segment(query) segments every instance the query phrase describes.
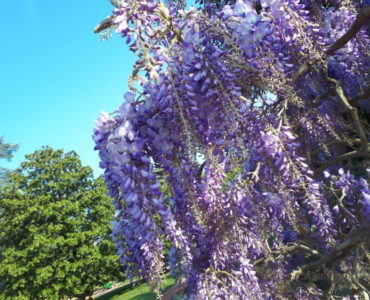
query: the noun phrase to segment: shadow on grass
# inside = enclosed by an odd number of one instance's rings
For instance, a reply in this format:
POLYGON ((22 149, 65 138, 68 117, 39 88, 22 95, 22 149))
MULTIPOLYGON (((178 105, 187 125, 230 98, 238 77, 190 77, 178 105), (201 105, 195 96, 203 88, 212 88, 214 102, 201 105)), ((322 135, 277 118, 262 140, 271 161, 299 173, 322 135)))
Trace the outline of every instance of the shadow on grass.
MULTIPOLYGON (((104 295, 97 297, 97 300, 155 300, 156 298, 155 293, 151 292, 148 286, 144 283, 140 283, 139 285, 134 287, 130 284, 125 285, 110 292, 104 295)), ((174 281, 171 276, 167 275, 165 283, 163 287, 162 292, 163 293, 175 285, 174 281)))
POLYGON ((126 299, 129 300, 155 300, 156 298, 154 293, 150 292, 148 293, 146 293, 138 295, 128 298, 126 299))
POLYGON ((100 296, 95 299, 102 300, 109 300, 115 296, 118 296, 122 294, 126 291, 132 289, 132 285, 128 284, 127 284, 108 293, 100 296))

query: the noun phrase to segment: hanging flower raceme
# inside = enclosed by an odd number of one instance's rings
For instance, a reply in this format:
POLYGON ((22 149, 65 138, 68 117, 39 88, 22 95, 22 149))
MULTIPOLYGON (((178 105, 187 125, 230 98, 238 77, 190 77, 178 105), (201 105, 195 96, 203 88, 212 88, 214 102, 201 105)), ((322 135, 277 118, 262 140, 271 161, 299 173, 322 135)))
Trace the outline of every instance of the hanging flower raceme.
POLYGON ((332 292, 335 297, 343 292, 336 282, 351 282, 352 271, 344 276, 342 270, 365 269, 364 243, 356 234, 363 231, 370 217, 370 193, 365 170, 368 166, 368 122, 354 106, 365 88, 368 75, 367 33, 364 29, 333 56, 327 56, 327 47, 345 33, 355 18, 354 6, 337 2, 327 5, 322 2, 293 0, 227 1, 216 4, 206 0, 201 9, 177 10, 182 5, 150 0, 127 1, 114 11, 117 30, 138 56, 128 93, 122 106, 113 114, 102 113, 97 122, 93 137, 100 157, 105 179, 117 210, 112 226, 112 236, 117 246, 117 251, 129 277, 139 276, 146 279, 157 293, 168 263, 172 275, 178 280, 184 279, 189 299, 317 299, 332 292), (316 281, 309 280, 314 273, 316 281), (351 265, 357 260, 356 268, 351 265))

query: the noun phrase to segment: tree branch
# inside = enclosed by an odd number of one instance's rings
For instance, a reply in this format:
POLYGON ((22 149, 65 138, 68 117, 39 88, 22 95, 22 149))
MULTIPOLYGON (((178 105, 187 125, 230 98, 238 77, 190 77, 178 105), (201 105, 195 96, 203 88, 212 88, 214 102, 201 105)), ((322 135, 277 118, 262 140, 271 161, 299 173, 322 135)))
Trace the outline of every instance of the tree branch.
MULTIPOLYGON (((370 18, 370 5, 359 12, 355 21, 349 30, 340 38, 332 44, 326 52, 327 55, 333 55, 335 51, 336 51, 345 46, 346 43, 353 38, 362 27, 370 18)), ((310 64, 305 61, 293 75, 292 80, 293 84, 302 77, 308 72, 310 68, 310 64)))
POLYGON ((339 197, 337 202, 338 202, 339 207, 348 218, 354 226, 355 224, 356 226, 356 220, 352 213, 350 211, 349 212, 345 206, 344 207, 343 201, 345 198, 347 196, 344 188, 342 188, 342 193, 341 197, 339 197))
POLYGON ((297 81, 309 71, 310 65, 308 62, 304 62, 294 74, 293 73, 292 82, 295 83, 297 81))
POLYGON ((326 82, 334 84, 335 92, 337 96, 347 112, 351 115, 354 125, 361 140, 361 145, 363 150, 368 150, 369 145, 368 144, 367 140, 367 136, 362 125, 361 124, 357 109, 352 106, 345 95, 339 81, 329 77, 326 73, 327 72, 322 71, 322 74, 323 78, 326 82))
POLYGON ((296 280, 306 271, 314 269, 330 263, 332 262, 340 256, 346 253, 345 252, 358 245, 359 243, 368 241, 370 238, 370 232, 369 228, 363 228, 351 233, 344 242, 341 243, 332 248, 327 254, 320 259, 316 261, 306 264, 300 267, 296 270, 292 272, 291 277, 292 280, 296 280))
MULTIPOLYGON (((318 251, 311 248, 305 245, 301 244, 291 243, 277 250, 271 251, 271 254, 277 255, 278 256, 284 254, 286 254, 295 252, 300 251, 307 252, 305 253, 312 255, 310 256, 315 256, 321 258, 322 256, 318 251)), ((256 266, 264 262, 269 257, 264 257, 257 260, 253 263, 253 266, 256 266)))
POLYGON ((320 174, 321 173, 327 169, 327 168, 340 162, 354 158, 366 158, 370 159, 370 153, 369 149, 366 149, 362 150, 358 150, 346 153, 342 155, 336 157, 331 160, 324 162, 321 165, 316 171, 316 173, 320 174))
POLYGON ((355 21, 351 27, 344 35, 331 45, 327 51, 326 50, 326 54, 331 55, 333 55, 335 51, 336 51, 345 46, 345 45, 349 40, 353 38, 366 22, 369 20, 370 16, 370 6, 368 6, 359 12, 355 21))
MULTIPOLYGON (((329 142, 328 142, 324 145, 329 148, 330 147, 336 145, 341 145, 353 147, 357 145, 361 144, 361 140, 357 138, 349 140, 342 139, 344 140, 336 140, 329 142)), ((323 151, 323 150, 319 148, 311 153, 312 156, 316 155, 321 152, 323 151)), ((322 164, 323 162, 318 161, 314 161, 314 163, 318 164, 322 164)))
POLYGON ((110 3, 117 8, 121 8, 122 6, 122 4, 120 0, 110 0, 110 3))
POLYGON ((113 20, 114 19, 114 15, 111 15, 97 25, 94 29, 94 33, 100 33, 100 32, 105 30, 113 26, 114 25, 113 20))

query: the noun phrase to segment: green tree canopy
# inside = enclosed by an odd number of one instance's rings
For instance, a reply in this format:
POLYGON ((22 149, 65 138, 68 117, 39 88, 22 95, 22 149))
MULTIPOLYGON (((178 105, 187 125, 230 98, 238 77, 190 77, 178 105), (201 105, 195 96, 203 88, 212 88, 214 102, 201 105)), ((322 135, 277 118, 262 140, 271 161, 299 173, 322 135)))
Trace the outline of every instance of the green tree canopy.
POLYGON ((4 248, 0 258, 0 282, 4 282, 0 292, 0 299, 60 299, 64 297, 83 297, 92 293, 96 287, 112 280, 117 280, 122 276, 113 244, 110 239, 110 221, 115 213, 102 178, 94 179, 91 167, 83 167, 77 154, 73 151, 65 153, 61 150, 54 150, 48 146, 25 157, 26 161, 22 163, 17 173, 12 174, 0 198, 0 245, 4 248))
MULTIPOLYGON (((13 153, 18 150, 19 145, 10 143, 6 143, 4 140, 4 137, 0 137, 0 159, 5 159, 9 160, 13 157, 13 153)), ((8 169, 0 166, 0 187, 4 184, 9 176, 11 171, 8 169)))
POLYGON ((12 157, 14 152, 18 149, 19 145, 16 144, 6 143, 5 144, 4 137, 0 137, 0 159, 5 159, 3 158, 10 160, 12 157))

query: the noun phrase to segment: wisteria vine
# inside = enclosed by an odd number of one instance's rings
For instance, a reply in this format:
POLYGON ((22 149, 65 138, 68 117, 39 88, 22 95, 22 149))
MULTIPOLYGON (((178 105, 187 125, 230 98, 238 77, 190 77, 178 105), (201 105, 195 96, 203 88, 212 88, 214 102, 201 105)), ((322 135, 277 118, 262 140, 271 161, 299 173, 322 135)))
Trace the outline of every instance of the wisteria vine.
POLYGON ((137 56, 124 103, 114 114, 102 113, 97 121, 93 137, 100 157, 105 179, 117 210, 111 231, 128 278, 144 278, 160 297, 160 286, 167 269, 183 287, 180 292, 188 299, 331 299, 369 296, 370 284, 370 187, 370 125, 370 54, 369 29, 370 7, 368 1, 274 0, 198 1, 197 8, 187 8, 184 1, 124 0, 111 2, 115 7, 113 14, 96 27, 95 32, 103 32, 115 28, 137 56))

